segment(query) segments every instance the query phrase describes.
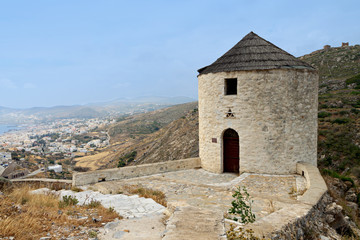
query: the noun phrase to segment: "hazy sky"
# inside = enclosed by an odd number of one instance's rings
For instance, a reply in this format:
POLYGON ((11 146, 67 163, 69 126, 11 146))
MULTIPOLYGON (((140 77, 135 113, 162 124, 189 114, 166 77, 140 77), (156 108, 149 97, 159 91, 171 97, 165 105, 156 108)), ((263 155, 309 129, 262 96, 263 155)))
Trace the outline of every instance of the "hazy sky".
POLYGON ((251 31, 252 31, 297 57, 321 48, 325 45, 339 46, 343 42, 348 42, 352 45, 360 43, 360 0, 327 1, 225 0, 212 1, 182 0, 142 1, 100 0, 0 0, 0 106, 21 108, 25 107, 40 106, 69 105, 111 100, 124 97, 151 96, 185 96, 197 98, 197 70, 212 63, 251 31))

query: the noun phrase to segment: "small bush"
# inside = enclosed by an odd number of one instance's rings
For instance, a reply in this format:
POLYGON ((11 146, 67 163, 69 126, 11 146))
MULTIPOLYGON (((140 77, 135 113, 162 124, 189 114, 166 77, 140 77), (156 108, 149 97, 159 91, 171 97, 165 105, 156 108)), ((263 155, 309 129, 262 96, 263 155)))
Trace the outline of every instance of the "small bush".
POLYGON ((321 161, 325 164, 324 165, 328 167, 328 166, 332 165, 333 161, 332 163, 332 157, 331 156, 327 156, 324 160, 321 161))
POLYGON ((341 111, 338 113, 342 116, 349 114, 349 112, 344 110, 342 111, 341 111))
POLYGON ((119 158, 118 167, 123 167, 134 160, 135 160, 136 154, 137 156, 137 151, 133 151, 129 153, 128 153, 123 156, 119 158))
POLYGON ((331 123, 341 124, 345 124, 350 122, 350 119, 348 118, 338 118, 336 119, 330 122, 333 122, 331 123))
POLYGON ((350 111, 351 113, 358 114, 360 111, 358 109, 354 108, 353 107, 350 111))
POLYGON ((349 84, 347 85, 351 84, 356 83, 357 86, 360 86, 360 74, 356 75, 355 76, 350 78, 346 80, 346 84, 349 84))
POLYGON ((126 164, 123 160, 119 160, 117 167, 119 168, 120 167, 124 167, 126 164))
POLYGON ((59 207, 61 208, 69 206, 76 205, 78 203, 78 199, 77 198, 70 195, 65 195, 67 196, 63 196, 63 200, 59 202, 59 207))
POLYGON ((96 208, 100 206, 101 206, 101 202, 93 199, 87 204, 86 203, 86 207, 91 208, 96 208))
POLYGON ((86 167, 74 167, 74 171, 81 172, 85 172, 90 171, 90 168, 86 167))
POLYGON ((350 105, 355 108, 360 108, 360 100, 359 100, 355 103, 351 103, 350 105))
POLYGON ((321 106, 320 104, 320 109, 324 109, 328 108, 328 105, 326 104, 322 104, 321 106))
POLYGON ((92 230, 91 229, 88 233, 88 236, 91 238, 97 238, 97 232, 92 230))
POLYGON ((246 189, 246 187, 241 188, 239 185, 232 196, 236 199, 231 202, 232 206, 228 211, 229 214, 235 215, 233 218, 234 221, 239 221, 245 224, 254 222, 256 217, 252 212, 252 206, 253 200, 251 200, 250 196, 246 189), (238 217, 235 216, 240 216, 240 220, 238 217))
POLYGON ((332 114, 328 112, 322 111, 323 112, 319 112, 318 115, 319 118, 323 118, 331 116, 332 114))

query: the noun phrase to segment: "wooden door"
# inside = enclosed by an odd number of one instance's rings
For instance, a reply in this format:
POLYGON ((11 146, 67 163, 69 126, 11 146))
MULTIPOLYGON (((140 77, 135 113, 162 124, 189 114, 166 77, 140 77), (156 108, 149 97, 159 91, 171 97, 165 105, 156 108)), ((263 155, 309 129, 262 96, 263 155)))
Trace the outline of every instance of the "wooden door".
POLYGON ((224 168, 224 172, 231 172, 238 173, 239 171, 239 137, 237 133, 237 132, 232 129, 228 129, 224 132, 223 141, 223 154, 224 168))

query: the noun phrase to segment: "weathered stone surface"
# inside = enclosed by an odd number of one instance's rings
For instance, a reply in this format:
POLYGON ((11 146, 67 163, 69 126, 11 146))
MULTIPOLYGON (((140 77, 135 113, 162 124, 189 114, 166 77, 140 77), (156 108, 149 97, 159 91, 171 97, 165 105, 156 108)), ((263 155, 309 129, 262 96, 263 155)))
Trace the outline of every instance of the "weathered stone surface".
POLYGON ((162 240, 162 238, 165 228, 163 219, 164 215, 153 215, 149 216, 145 216, 140 218, 127 219, 123 219, 119 221, 117 226, 111 229, 101 229, 98 235, 98 239, 103 240, 114 240, 118 239, 125 240, 162 240))
POLYGON ((121 239, 126 232, 122 231, 118 231, 113 234, 113 238, 117 239, 121 239))
POLYGON ((327 223, 333 223, 331 222, 335 221, 335 219, 333 215, 331 214, 327 214, 326 216, 325 214, 325 219, 327 223))
POLYGON ((347 201, 354 202, 354 203, 357 202, 357 195, 354 188, 352 188, 348 190, 345 195, 345 198, 347 201))
MULTIPOLYGON (((153 199, 140 197, 136 195, 130 196, 119 194, 111 195, 113 194, 104 194, 96 192, 90 190, 81 192, 74 192, 70 190, 62 190, 57 192, 59 195, 60 199, 64 196, 71 196, 76 197, 81 205, 89 204, 92 201, 99 201, 104 207, 108 208, 112 208, 118 213, 125 218, 134 218, 157 214, 163 214, 165 207, 155 202, 153 199)), ((98 221, 98 219, 94 218, 93 219, 94 222, 98 221)))
POLYGON ((188 206, 190 207, 181 207, 177 208, 172 216, 168 221, 166 229, 167 230, 163 239, 164 240, 182 240, 195 239, 199 240, 222 239, 225 237, 225 230, 224 226, 223 213, 222 211, 210 210, 201 209, 188 206))
POLYGON ((331 181, 332 184, 329 184, 329 190, 336 193, 336 195, 340 197, 344 197, 345 196, 345 192, 348 190, 348 186, 341 180, 336 178, 331 179, 331 181))
POLYGON ((330 203, 332 204, 327 205, 325 209, 325 213, 335 215, 341 213, 341 212, 343 208, 339 205, 338 205, 334 202, 330 203))
POLYGON ((104 227, 106 229, 113 229, 117 226, 118 226, 119 223, 117 222, 111 222, 107 223, 104 227))
POLYGON ((222 148, 224 131, 229 128, 234 129, 239 134, 240 144, 240 172, 283 174, 296 173, 296 163, 301 161, 310 163, 316 166, 317 156, 317 112, 318 104, 317 95, 318 81, 316 72, 307 70, 284 70, 278 69, 265 71, 240 71, 203 74, 198 77, 199 83, 199 151, 202 167, 207 170, 218 173, 223 172, 222 148), (224 95, 225 79, 237 77, 237 95, 224 95), (234 117, 225 117, 229 108, 233 111, 234 117), (212 138, 218 140, 213 143, 212 138))
POLYGON ((358 210, 358 204, 354 202, 347 202, 346 205, 350 208, 356 213, 358 210))

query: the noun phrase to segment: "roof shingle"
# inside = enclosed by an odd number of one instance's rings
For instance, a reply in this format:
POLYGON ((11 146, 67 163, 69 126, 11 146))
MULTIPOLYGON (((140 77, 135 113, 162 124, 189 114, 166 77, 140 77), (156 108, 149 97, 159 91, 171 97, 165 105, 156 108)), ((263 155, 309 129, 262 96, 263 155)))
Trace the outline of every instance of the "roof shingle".
POLYGON ((236 71, 247 70, 263 70, 268 69, 291 68, 305 68, 315 70, 312 66, 296 58, 295 57, 254 33, 250 32, 232 48, 210 65, 200 69, 197 71, 201 74, 236 71))

